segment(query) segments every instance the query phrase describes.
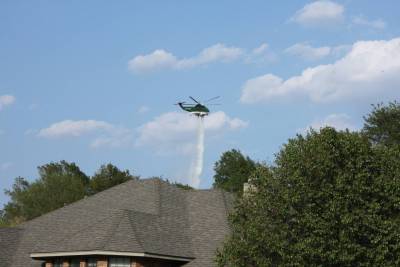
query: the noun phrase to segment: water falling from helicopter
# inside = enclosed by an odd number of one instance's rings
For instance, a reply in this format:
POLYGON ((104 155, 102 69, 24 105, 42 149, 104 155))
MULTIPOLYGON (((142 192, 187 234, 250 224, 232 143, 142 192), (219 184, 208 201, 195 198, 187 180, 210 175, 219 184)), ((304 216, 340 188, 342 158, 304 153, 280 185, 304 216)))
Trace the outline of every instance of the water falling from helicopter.
MULTIPOLYGON (((195 158, 191 168, 190 175, 190 179, 191 185, 197 188, 200 184, 200 177, 202 173, 203 168, 204 148, 204 138, 205 134, 204 129, 204 117, 208 115, 210 111, 206 106, 190 96, 189 98, 195 102, 193 103, 179 102, 175 105, 178 105, 185 111, 190 113, 198 118, 197 138, 196 153, 195 158)), ((219 96, 209 99, 203 103, 207 103, 220 97, 219 96)), ((217 104, 209 104, 212 105, 219 105, 217 104)))

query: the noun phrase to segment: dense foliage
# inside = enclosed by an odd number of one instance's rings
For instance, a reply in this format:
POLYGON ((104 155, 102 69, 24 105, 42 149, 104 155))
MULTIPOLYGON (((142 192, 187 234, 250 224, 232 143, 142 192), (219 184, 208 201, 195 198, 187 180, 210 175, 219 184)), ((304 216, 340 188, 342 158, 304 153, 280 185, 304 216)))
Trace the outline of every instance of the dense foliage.
POLYGON ((98 171, 92 177, 90 181, 90 189, 92 194, 97 193, 104 190, 114 186, 132 179, 138 179, 138 177, 132 176, 128 170, 122 171, 115 166, 110 163, 106 165, 102 165, 98 171))
POLYGON ((172 183, 172 184, 181 189, 186 190, 194 190, 194 188, 187 184, 179 183, 180 182, 176 182, 172 183))
POLYGON ((238 193, 242 192, 243 188, 243 184, 248 181, 250 175, 256 168, 258 164, 248 157, 243 155, 239 150, 234 149, 224 152, 219 160, 215 164, 214 169, 215 171, 213 188, 219 188, 229 192, 233 192, 238 193))
POLYGON ((81 199, 87 196, 101 191, 130 179, 138 179, 128 173, 130 171, 121 171, 116 167, 110 164, 101 166, 92 178, 83 173, 76 164, 63 161, 51 163, 38 167, 39 178, 32 182, 28 182, 24 177, 17 177, 11 190, 6 190, 6 194, 10 196, 10 200, 0 212, 0 225, 15 225, 31 219, 81 199))
POLYGON ((274 168, 258 167, 251 180, 256 189, 242 198, 230 218, 232 234, 218 254, 217 259, 218 266, 379 266, 400 266, 400 146, 375 146, 361 133, 339 132, 332 128, 324 128, 318 132, 312 131, 305 136, 300 135, 288 141, 279 153, 274 168))
POLYGON ((380 104, 376 105, 373 105, 373 110, 368 116, 364 118, 365 120, 363 131, 370 139, 373 143, 377 144, 388 145, 400 145, 400 104, 397 102, 392 102, 387 105, 380 104))
POLYGON ((165 179, 161 177, 152 177, 155 178, 162 180, 167 183, 175 186, 181 189, 186 190, 193 190, 195 189, 191 186, 187 184, 179 183, 181 182, 173 181, 173 182, 168 179, 165 179))

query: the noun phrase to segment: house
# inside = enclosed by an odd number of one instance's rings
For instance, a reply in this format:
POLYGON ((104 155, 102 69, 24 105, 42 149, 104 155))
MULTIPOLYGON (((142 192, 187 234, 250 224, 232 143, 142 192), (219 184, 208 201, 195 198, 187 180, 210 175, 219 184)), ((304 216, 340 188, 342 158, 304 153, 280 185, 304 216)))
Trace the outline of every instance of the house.
POLYGON ((0 266, 25 267, 62 267, 140 267, 156 267, 161 266, 170 267, 181 266, 194 267, 214 266, 215 251, 223 242, 229 231, 227 216, 232 207, 233 198, 231 194, 218 190, 184 190, 161 180, 155 179, 132 180, 76 202, 24 223, 17 227, 0 229, 0 266))

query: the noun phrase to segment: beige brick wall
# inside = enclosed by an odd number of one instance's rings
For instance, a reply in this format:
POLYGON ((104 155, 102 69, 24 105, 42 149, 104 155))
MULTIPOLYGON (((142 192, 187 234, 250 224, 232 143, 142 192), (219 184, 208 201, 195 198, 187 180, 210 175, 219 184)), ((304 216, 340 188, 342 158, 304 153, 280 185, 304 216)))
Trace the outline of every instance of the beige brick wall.
POLYGON ((107 259, 108 258, 101 258, 100 260, 100 257, 97 261, 97 267, 107 267, 108 264, 107 259))

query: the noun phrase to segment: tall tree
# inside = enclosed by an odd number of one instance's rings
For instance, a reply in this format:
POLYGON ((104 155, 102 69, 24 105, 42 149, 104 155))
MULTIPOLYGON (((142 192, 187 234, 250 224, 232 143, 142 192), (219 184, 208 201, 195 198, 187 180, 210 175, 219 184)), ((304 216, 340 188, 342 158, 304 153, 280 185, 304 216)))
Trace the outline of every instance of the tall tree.
POLYGON ((16 177, 13 185, 12 190, 6 190, 5 193, 11 197, 11 201, 7 203, 4 207, 0 212, 0 226, 16 225, 26 220, 23 214, 23 208, 25 200, 25 196, 29 186, 29 182, 22 177, 16 177))
POLYGON ((215 171, 213 188, 219 188, 230 192, 234 192, 238 193, 243 191, 243 184, 248 181, 250 175, 256 168, 257 164, 251 159, 247 156, 244 156, 239 150, 234 149, 224 152, 219 160, 215 164, 214 169, 215 171))
POLYGON ((332 128, 324 128, 317 132, 312 131, 305 136, 298 136, 287 143, 277 156, 275 165, 270 171, 266 168, 258 168, 252 177, 253 191, 242 198, 230 218, 232 229, 232 235, 217 255, 218 266, 379 266, 400 266, 400 146, 373 146, 365 136, 358 133, 338 132, 332 128))
POLYGON ((73 163, 69 163, 65 161, 51 163, 38 167, 39 179, 31 183, 21 177, 16 178, 15 182, 11 190, 5 190, 6 194, 10 196, 11 201, 4 206, 2 219, 7 221, 11 224, 17 224, 23 221, 31 219, 58 208, 83 198, 87 193, 89 178, 73 163))
POLYGON ((96 193, 132 179, 138 179, 138 177, 130 174, 129 170, 122 171, 115 166, 110 163, 106 165, 102 165, 98 171, 94 175, 91 179, 90 183, 90 187, 91 193, 96 193))
POLYGON ((400 103, 395 101, 390 103, 387 105, 381 104, 373 105, 373 109, 371 113, 364 118, 365 121, 363 129, 363 133, 366 134, 371 141, 376 144, 389 145, 400 145, 400 103))

